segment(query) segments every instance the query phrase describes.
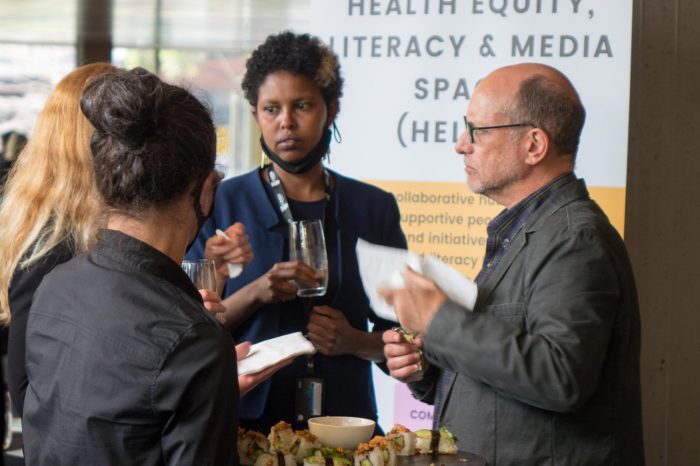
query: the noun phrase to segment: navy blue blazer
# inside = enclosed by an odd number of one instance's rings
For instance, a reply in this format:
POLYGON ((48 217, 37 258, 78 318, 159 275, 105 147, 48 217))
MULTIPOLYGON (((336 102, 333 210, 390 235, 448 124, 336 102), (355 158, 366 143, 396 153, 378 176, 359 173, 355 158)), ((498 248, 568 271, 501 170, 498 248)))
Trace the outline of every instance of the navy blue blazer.
MULTIPOLYGON (((397 203, 393 195, 373 186, 340 175, 329 170, 335 181, 330 210, 337 227, 336 268, 328 272, 335 274, 338 287, 330 305, 342 311, 351 325, 357 329, 368 330, 368 320, 373 321, 375 330, 382 330, 392 327, 392 323, 378 318, 371 309, 360 279, 355 249, 358 237, 373 243, 406 249, 406 240, 400 226, 400 216, 397 203)), ((197 239, 187 254, 187 258, 202 258, 206 240, 214 234, 216 228, 224 229, 236 222, 244 223, 255 257, 238 278, 227 280, 224 297, 228 296, 267 272, 274 264, 288 259, 287 246, 288 226, 269 196, 261 177, 261 171, 257 169, 252 172, 224 181, 218 190, 213 214, 203 227, 197 239)), ((324 415, 351 415, 377 419, 370 363, 354 356, 327 357, 319 355, 324 381, 324 415)), ((289 312, 287 303, 272 303, 262 307, 232 332, 237 342, 250 341, 254 343, 295 331, 305 332, 305 328, 280 328, 280 312, 289 312)), ((240 416, 245 419, 256 419, 261 415, 269 395, 271 380, 267 380, 241 399, 240 416)))

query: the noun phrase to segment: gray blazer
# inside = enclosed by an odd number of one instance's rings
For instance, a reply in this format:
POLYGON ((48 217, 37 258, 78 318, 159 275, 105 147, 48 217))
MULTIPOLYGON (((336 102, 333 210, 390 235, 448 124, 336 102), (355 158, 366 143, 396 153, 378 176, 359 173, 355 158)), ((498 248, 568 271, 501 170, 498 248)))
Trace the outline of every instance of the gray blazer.
MULTIPOLYGON (((456 371, 441 410, 434 416, 458 437, 460 449, 484 456, 491 465, 538 465, 561 466, 588 465, 643 465, 639 362, 640 340, 639 311, 633 274, 623 242, 595 202, 591 200, 582 179, 561 187, 529 219, 482 288, 473 314, 448 301, 437 313, 425 335, 425 355, 435 366, 456 371)), ((439 370, 431 369, 421 383, 410 384, 414 395, 425 402, 433 402, 439 370)))

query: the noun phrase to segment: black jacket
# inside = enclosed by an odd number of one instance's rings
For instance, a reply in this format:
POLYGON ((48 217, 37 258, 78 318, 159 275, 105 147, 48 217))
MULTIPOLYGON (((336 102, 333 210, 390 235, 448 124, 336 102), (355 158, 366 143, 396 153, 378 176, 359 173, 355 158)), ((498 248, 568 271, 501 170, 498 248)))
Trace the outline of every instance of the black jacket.
POLYGON ((13 275, 8 294, 12 318, 9 329, 7 371, 7 383, 11 398, 14 415, 21 417, 23 413, 23 406, 27 382, 25 366, 25 341, 27 321, 34 294, 45 276, 57 265, 66 262, 74 256, 73 250, 68 241, 64 241, 55 247, 39 260, 26 268, 17 267, 13 275))
POLYGON ((100 233, 95 249, 55 268, 45 279, 35 294, 28 320, 26 354, 28 385, 25 399, 23 424, 26 465, 190 464, 207 465, 237 464, 236 444, 238 393, 234 344, 229 334, 203 308, 200 295, 177 263, 146 244, 116 231, 105 230, 100 233))

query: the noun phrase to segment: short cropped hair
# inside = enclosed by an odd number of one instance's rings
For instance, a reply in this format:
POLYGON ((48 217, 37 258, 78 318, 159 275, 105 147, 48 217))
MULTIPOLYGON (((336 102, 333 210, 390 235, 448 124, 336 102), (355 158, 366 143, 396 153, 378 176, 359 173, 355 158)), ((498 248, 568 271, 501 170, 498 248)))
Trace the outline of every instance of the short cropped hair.
POLYGON ((269 74, 279 71, 285 71, 305 76, 313 81, 320 89, 327 107, 335 105, 336 113, 339 109, 339 101, 342 94, 343 80, 337 55, 317 38, 308 34, 296 34, 290 31, 286 31, 275 35, 268 36, 265 42, 256 49, 246 63, 246 70, 242 83, 245 96, 252 107, 257 106, 259 88, 269 74))
POLYGON ((513 121, 529 123, 545 131, 560 154, 570 154, 575 158, 577 153, 581 133, 585 119, 585 110, 579 99, 572 96, 552 80, 542 75, 534 75, 521 83, 512 106, 509 112, 513 121))

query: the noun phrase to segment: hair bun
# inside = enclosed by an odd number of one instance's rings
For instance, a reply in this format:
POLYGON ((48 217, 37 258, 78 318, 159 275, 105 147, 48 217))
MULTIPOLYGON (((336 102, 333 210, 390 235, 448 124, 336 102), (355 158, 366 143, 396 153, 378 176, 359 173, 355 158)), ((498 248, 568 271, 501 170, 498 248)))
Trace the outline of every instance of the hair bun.
POLYGON ((109 136, 128 147, 140 147, 159 130, 158 123, 163 102, 164 93, 163 82, 155 75, 142 68, 98 76, 88 84, 81 99, 81 109, 87 118, 99 133, 109 136))

